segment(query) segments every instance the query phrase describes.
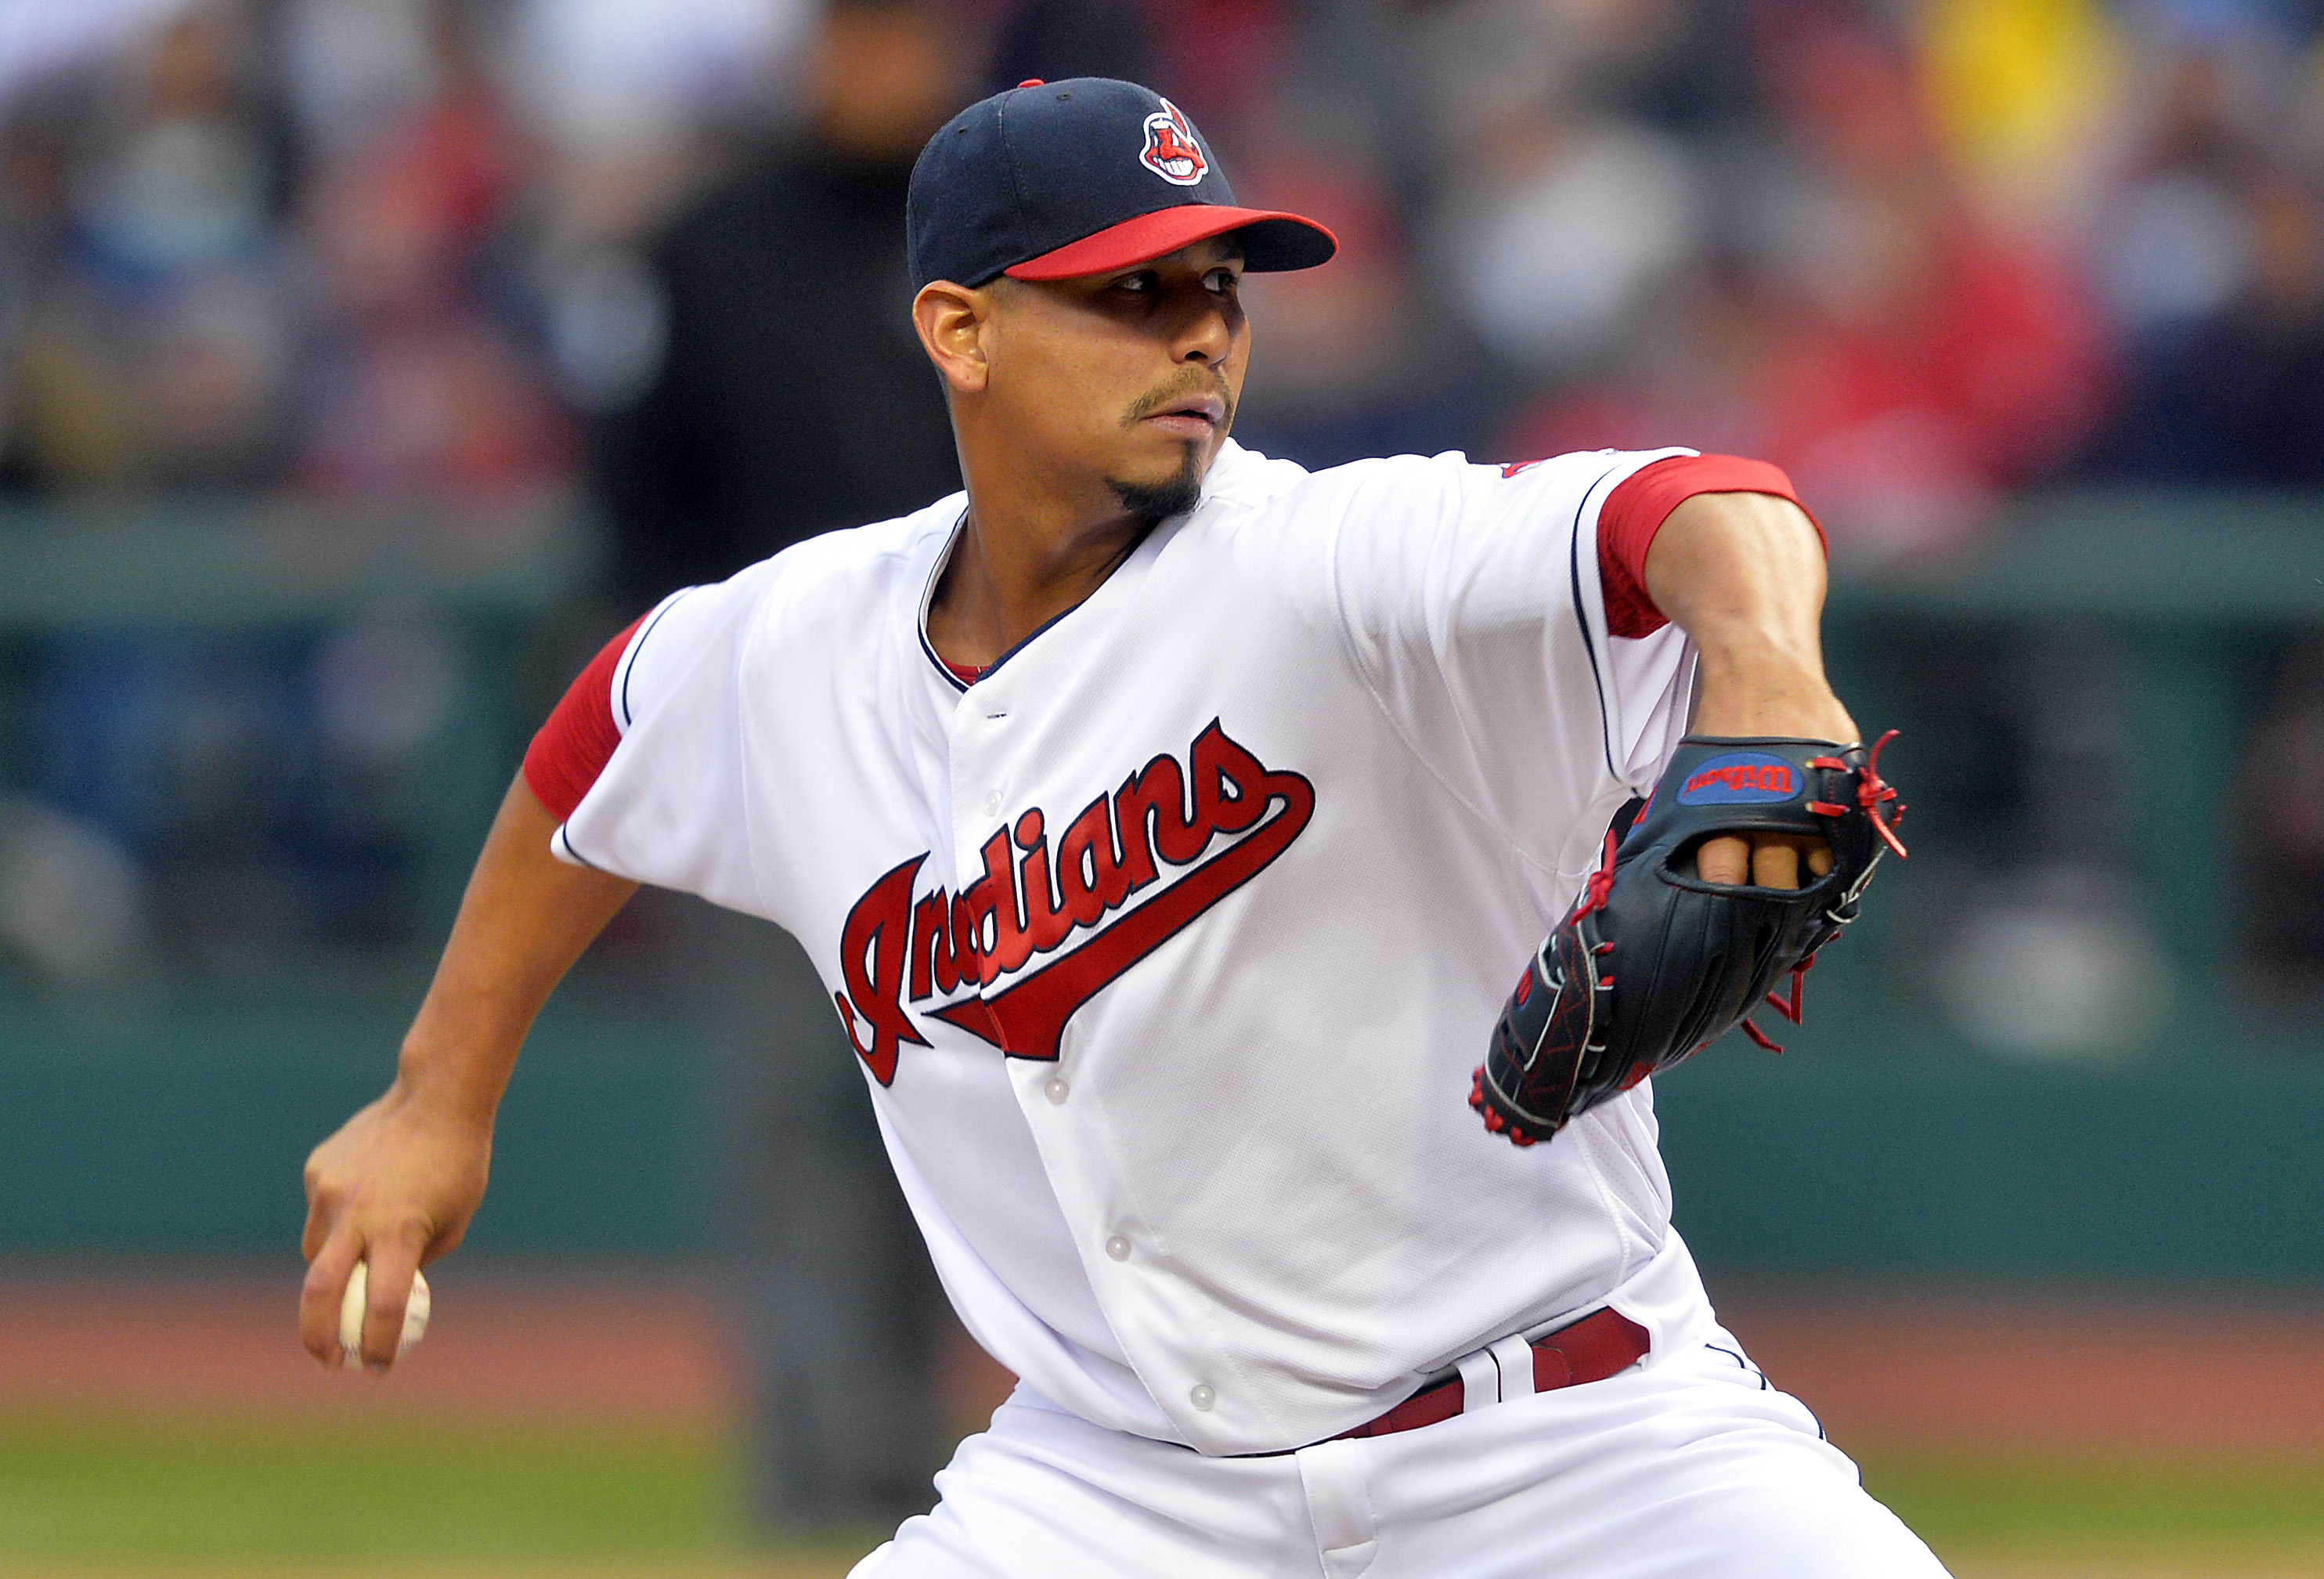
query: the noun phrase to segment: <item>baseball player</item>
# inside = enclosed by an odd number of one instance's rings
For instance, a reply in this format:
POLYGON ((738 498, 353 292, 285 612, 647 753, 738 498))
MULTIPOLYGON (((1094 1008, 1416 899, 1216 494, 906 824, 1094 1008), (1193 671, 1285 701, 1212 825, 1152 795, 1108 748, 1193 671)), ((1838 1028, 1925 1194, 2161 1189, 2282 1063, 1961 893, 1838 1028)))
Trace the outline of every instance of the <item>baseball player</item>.
MULTIPOLYGON (((1674 449, 1480 466, 1457 455, 1370 460, 1313 475, 1227 439, 1251 351, 1239 276, 1323 263, 1336 243, 1310 219, 1237 207, 1210 149, 1181 112, 1143 87, 1085 78, 1019 87, 966 109, 927 144, 908 199, 914 325, 949 399, 967 490, 904 518, 822 537, 654 607, 585 671, 535 741, 489 837, 392 1085, 310 1159, 302 1335, 327 1364, 350 1268, 372 1263, 361 1358, 389 1364, 411 1269, 454 1248, 484 1192, 493 1113, 530 1020, 571 963, 640 882, 687 890, 789 928, 811 955, 868 1078, 881 1137, 961 1320, 1021 1385, 936 1480, 942 1500, 858 1567, 859 1575, 1779 1576, 1937 1575, 1943 1570, 1719 1325, 1672 1216, 1643 1060, 1626 1073, 1566 1069, 1544 1115, 1536 1039, 1477 1071, 1499 1009, 1571 997, 1536 945, 1621 913, 1628 890, 1607 826, 1626 800, 1663 782, 1646 822, 1779 799, 1804 773, 1831 819, 1884 793, 1848 748, 1857 730, 1821 673, 1821 537, 1773 467, 1674 449)), ((1821 894, 1844 841, 1772 822, 1701 841, 1679 878, 1696 896, 1821 894)), ((1584 1028, 1573 1056, 1601 1060, 1608 1034, 1584 1028)), ((1654 975, 1679 955, 1610 956, 1654 975)), ((1816 910, 1849 913, 1861 878, 1816 910)))

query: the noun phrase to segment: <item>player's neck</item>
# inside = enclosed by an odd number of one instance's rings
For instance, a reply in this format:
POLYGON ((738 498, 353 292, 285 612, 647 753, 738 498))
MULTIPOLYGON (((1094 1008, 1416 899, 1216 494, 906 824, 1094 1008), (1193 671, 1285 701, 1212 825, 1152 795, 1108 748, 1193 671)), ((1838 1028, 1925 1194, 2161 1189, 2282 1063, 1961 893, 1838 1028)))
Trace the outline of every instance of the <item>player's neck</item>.
POLYGON ((1100 515, 1034 502, 1003 502, 999 507, 979 492, 956 537, 931 601, 927 621, 929 639, 940 656, 955 664, 979 668, 991 664, 1027 637, 1091 596, 1143 540, 1152 522, 1113 507, 1100 515))

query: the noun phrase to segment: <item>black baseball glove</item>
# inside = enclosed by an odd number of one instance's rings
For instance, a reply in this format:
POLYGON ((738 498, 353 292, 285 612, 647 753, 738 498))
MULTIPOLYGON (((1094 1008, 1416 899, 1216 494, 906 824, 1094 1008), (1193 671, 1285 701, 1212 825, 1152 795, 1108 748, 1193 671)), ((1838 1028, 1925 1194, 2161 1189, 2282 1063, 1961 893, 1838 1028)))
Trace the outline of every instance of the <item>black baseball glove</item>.
POLYGON ((1861 894, 1884 851, 1906 854, 1893 829, 1904 808, 1876 768, 1893 730, 1872 747, 1786 738, 1686 737, 1627 836, 1608 833, 1604 863, 1573 908, 1540 946, 1502 1013, 1470 1098, 1489 1129, 1524 1147, 1548 1138, 1577 1113, 1686 1057, 1738 1024, 1763 1047, 1780 1051, 1747 1017, 1764 1002, 1798 1023, 1802 980, 1819 950, 1858 914, 1861 894), (1797 890, 1707 883, 1695 874, 1695 850, 1708 837, 1759 833, 1801 834, 1828 842, 1831 867, 1797 890), (1788 1000, 1771 990, 1788 973, 1788 1000))

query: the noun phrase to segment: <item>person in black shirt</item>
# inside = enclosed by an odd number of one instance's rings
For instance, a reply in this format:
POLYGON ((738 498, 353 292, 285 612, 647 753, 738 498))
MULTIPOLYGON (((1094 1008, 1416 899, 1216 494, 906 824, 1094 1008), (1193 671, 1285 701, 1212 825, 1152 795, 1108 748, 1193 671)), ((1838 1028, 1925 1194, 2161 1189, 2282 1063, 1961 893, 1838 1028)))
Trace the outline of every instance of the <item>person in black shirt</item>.
MULTIPOLYGON (((613 596, 634 613, 683 586, 713 583, 811 535, 905 512, 961 486, 946 408, 910 321, 903 214, 910 167, 923 142, 977 91, 978 41, 950 8, 924 0, 835 0, 807 69, 806 115, 793 134, 695 199, 658 239, 647 260, 667 324, 660 362, 633 401, 598 416, 592 467, 613 528, 613 596)), ((710 1020, 715 1251, 727 1274, 757 1391, 750 1410, 753 1512, 765 1526, 791 1530, 889 1524, 931 1503, 930 1479, 951 1445, 938 1439, 931 1344, 942 1297, 881 1151, 849 1048, 805 956, 777 929, 703 906, 669 917, 681 946, 687 991, 710 1020)))
POLYGON ((613 521, 616 593, 628 606, 644 607, 677 586, 714 581, 817 532, 903 513, 961 485, 943 396, 912 334, 902 222, 911 162, 928 134, 974 93, 974 51, 963 48, 964 27, 937 5, 850 0, 834 6, 809 71, 809 113, 799 133, 693 203, 660 238, 649 260, 667 308, 666 346, 658 373, 635 402, 600 419, 595 476, 613 521))

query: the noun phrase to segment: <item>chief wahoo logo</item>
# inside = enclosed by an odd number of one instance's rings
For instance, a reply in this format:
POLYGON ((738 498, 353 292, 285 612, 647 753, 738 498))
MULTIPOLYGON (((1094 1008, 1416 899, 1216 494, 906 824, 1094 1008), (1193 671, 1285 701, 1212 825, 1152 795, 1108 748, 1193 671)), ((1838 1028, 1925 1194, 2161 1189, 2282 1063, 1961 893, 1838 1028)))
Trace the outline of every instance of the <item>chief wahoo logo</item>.
POLYGON ((1207 172, 1207 162, 1189 122, 1176 106, 1164 98, 1161 111, 1148 115, 1144 121, 1145 144, 1139 157, 1141 163, 1169 183, 1185 188, 1198 184, 1207 172))

